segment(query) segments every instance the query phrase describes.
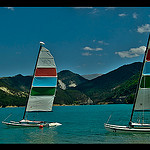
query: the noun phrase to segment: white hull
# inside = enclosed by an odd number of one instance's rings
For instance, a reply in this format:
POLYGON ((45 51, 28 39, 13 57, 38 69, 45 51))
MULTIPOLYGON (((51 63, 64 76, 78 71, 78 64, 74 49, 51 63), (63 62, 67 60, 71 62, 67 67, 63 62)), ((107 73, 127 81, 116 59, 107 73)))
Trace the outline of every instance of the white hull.
POLYGON ((104 124, 105 129, 111 132, 116 132, 123 133, 121 132, 128 133, 150 133, 150 127, 134 127, 132 128, 128 126, 124 126, 114 125, 108 124, 104 124))
POLYGON ((27 127, 41 127, 42 126, 43 127, 48 126, 46 127, 59 126, 63 124, 61 124, 56 122, 48 123, 28 123, 30 124, 26 123, 22 123, 13 121, 9 122, 5 122, 3 121, 2 123, 7 125, 14 126, 27 127))

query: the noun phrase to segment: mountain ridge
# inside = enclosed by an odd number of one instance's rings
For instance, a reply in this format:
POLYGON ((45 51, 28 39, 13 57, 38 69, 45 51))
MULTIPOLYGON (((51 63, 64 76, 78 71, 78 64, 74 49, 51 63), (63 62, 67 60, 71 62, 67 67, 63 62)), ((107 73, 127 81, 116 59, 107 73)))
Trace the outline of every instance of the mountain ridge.
POLYGON ((97 74, 99 73, 95 74, 92 74, 80 75, 86 79, 91 80, 100 76, 104 74, 99 74, 101 73, 97 74))
POLYGON ((116 87, 130 79, 133 75, 137 74, 136 78, 138 75, 139 77, 139 72, 142 66, 142 63, 140 62, 135 62, 135 63, 124 65, 114 70, 109 72, 109 73, 103 75, 92 80, 88 81, 88 83, 77 86, 76 89, 83 92, 84 93, 88 96, 92 98, 93 101, 95 99, 97 102, 100 98, 102 100, 107 99, 107 96, 104 96, 104 94, 108 93, 109 96, 110 94, 112 89, 116 87))
MULTIPOLYGON (((134 96, 136 87, 138 82, 139 74, 142 64, 141 62, 135 62, 135 63, 124 65, 118 68, 100 76, 90 80, 84 78, 80 75, 67 70, 60 71, 58 74, 58 86, 56 94, 56 97, 54 101, 54 104, 61 104, 61 105, 65 104, 69 105, 73 104, 77 104, 81 105, 86 104, 90 104, 113 103, 132 103, 133 101, 134 96)), ((27 100, 30 87, 32 79, 32 76, 24 76, 20 74, 19 74, 12 77, 4 77, 0 78, 0 106, 4 107, 9 105, 24 106, 27 100)))
MULTIPOLYGON (((60 71, 58 74, 58 81, 60 85, 61 83, 65 84, 65 88, 63 89, 68 89, 70 87, 75 87, 80 84, 85 82, 88 81, 88 80, 78 74, 72 72, 68 70, 62 70, 64 71, 60 71)), ((59 87, 60 89, 60 86, 59 87)))

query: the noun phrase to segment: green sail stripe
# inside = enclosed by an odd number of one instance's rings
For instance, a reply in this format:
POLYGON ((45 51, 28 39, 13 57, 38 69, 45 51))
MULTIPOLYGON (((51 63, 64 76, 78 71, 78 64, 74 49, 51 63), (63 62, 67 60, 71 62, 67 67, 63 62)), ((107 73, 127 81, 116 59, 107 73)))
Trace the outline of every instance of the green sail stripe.
POLYGON ((50 95, 54 95, 55 93, 56 88, 54 87, 33 87, 31 91, 31 96, 41 96, 44 95, 42 96, 46 95, 44 96, 50 95))
POLYGON ((150 88, 150 76, 143 76, 141 82, 140 87, 143 88, 150 88))

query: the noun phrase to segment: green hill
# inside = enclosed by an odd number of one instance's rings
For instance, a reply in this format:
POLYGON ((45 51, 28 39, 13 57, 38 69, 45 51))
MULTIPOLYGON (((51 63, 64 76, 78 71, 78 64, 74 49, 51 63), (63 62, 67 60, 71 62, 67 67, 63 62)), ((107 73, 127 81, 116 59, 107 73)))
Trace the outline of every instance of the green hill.
MULTIPOLYGON (((122 66, 106 74, 104 74, 94 79, 90 80, 88 80, 79 75, 72 72, 68 70, 65 70, 58 73, 58 86, 56 96, 54 103, 55 104, 80 104, 78 105, 87 104, 99 104, 108 102, 111 103, 132 103, 137 85, 139 76, 139 73, 141 69, 142 64, 141 62, 137 62, 131 64, 122 66)), ((6 77, 0 78, 0 106, 4 107, 9 105, 16 106, 25 106, 27 100, 30 87, 32 79, 32 76, 23 76, 21 74, 11 77, 6 77)))
MULTIPOLYGON (((6 77, 0 78, 0 106, 4 107, 7 106, 25 106, 27 100, 30 87, 32 80, 32 76, 24 76, 20 74, 17 75, 12 77, 6 77)), ((61 89, 61 87, 58 82, 57 95, 55 99, 54 104, 68 104, 66 105, 73 104, 87 104, 89 100, 89 97, 88 97, 83 93, 77 90, 73 90, 75 89, 71 88, 87 81, 87 79, 85 79, 79 75, 72 72, 68 70, 65 70, 58 73, 58 81, 61 81, 66 87, 66 89, 65 90, 61 89)))
POLYGON ((17 75, 12 77, 8 77, 0 78, 0 86, 5 85, 6 87, 13 88, 13 90, 15 90, 27 92, 29 91, 32 80, 32 76, 24 76, 20 74, 17 75))
POLYGON ((23 76, 20 74, 12 77, 6 77, 0 78, 0 106, 4 107, 7 106, 25 106, 28 95, 28 94, 32 79, 32 76, 23 76))
POLYGON ((130 94, 134 94, 138 80, 140 69, 141 71, 142 64, 141 62, 138 62, 134 63, 122 66, 117 69, 110 72, 94 79, 86 82, 77 86, 76 89, 82 92, 91 98, 95 103, 107 101, 111 101, 115 96, 115 98, 119 98, 119 96, 129 96, 130 94))

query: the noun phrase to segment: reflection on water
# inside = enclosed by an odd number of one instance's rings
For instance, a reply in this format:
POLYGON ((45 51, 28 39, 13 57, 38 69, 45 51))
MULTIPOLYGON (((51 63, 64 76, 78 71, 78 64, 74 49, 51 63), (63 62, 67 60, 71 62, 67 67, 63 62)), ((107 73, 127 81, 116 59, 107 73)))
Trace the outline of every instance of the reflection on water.
MULTIPOLYGON (((105 130, 104 125, 107 121, 110 115, 113 114, 109 121, 109 123, 121 125, 127 125, 129 121, 131 115, 132 107, 133 105, 116 104, 118 105, 108 105, 74 106, 55 106, 52 113, 42 113, 37 115, 39 120, 58 122, 63 125, 56 127, 45 127, 41 129, 37 127, 15 127, 7 126, 1 123, 0 124, 0 143, 6 143, 10 144, 17 143, 22 144, 26 143, 35 144, 81 144, 99 144, 103 143, 107 144, 111 143, 115 144, 140 143, 144 144, 145 143, 150 143, 150 134, 144 133, 146 134, 130 133, 112 133, 105 130)), ((17 121, 22 119, 24 108, 0 108, 0 122, 3 120, 11 113, 14 114, 7 120, 13 120, 17 121)), ((37 118, 34 113, 31 119, 37 118)), ((148 118, 147 114, 145 114, 144 118, 148 118)), ((142 114, 138 114, 139 117, 142 114)), ((31 113, 30 116, 31 118, 31 113)))
POLYGON ((25 134, 27 136, 26 140, 28 143, 35 144, 42 144, 40 143, 45 144, 53 144, 57 141, 55 141, 55 136, 58 134, 56 130, 55 131, 56 127, 46 127, 44 128, 37 128, 34 130, 30 130, 30 132, 27 131, 25 134))
POLYGON ((141 111, 135 111, 133 115, 133 120, 132 118, 133 122, 142 123, 148 123, 149 125, 150 121, 150 112, 148 111, 143 111, 145 110, 141 111))

